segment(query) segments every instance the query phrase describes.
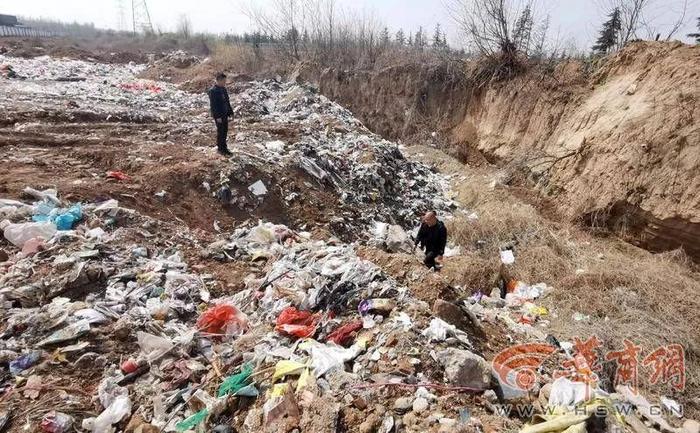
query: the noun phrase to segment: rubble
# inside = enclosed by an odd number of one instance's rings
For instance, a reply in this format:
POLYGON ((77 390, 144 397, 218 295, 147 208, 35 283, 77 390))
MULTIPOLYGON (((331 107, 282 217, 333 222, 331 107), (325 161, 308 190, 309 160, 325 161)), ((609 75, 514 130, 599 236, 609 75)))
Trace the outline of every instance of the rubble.
POLYGON ((449 348, 437 354, 437 358, 444 369, 445 378, 447 382, 457 386, 480 390, 485 390, 490 387, 491 379, 491 366, 481 357, 469 351, 460 349, 449 348))

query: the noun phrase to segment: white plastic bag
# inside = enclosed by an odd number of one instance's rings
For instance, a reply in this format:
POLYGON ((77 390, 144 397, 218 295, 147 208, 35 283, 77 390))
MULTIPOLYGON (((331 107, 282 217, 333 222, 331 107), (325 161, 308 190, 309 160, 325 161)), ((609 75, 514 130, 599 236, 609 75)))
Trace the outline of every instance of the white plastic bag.
POLYGON ((45 240, 51 239, 57 231, 56 225, 50 222, 26 222, 28 223, 10 224, 4 228, 4 237, 15 246, 22 248, 27 241, 34 238, 41 238, 45 240))
POLYGON ((90 418, 83 420, 82 427, 87 430, 90 430, 94 433, 104 433, 113 431, 111 426, 121 421, 122 419, 131 414, 131 402, 128 396, 129 395, 117 397, 108 408, 95 418, 90 418))
POLYGON ((362 345, 357 343, 347 349, 334 344, 324 344, 311 340, 306 340, 299 347, 308 352, 311 358, 311 365, 317 378, 322 376, 329 371, 335 369, 344 369, 344 364, 349 361, 357 357, 365 349, 362 345))
POLYGON ((572 407, 578 404, 589 400, 595 397, 595 391, 589 384, 581 382, 574 382, 565 377, 559 377, 553 382, 548 402, 551 407, 559 406, 568 407, 572 407))
POLYGON ((138 331, 137 336, 138 344, 146 358, 151 362, 173 349, 174 345, 170 340, 151 334, 142 331, 138 331))

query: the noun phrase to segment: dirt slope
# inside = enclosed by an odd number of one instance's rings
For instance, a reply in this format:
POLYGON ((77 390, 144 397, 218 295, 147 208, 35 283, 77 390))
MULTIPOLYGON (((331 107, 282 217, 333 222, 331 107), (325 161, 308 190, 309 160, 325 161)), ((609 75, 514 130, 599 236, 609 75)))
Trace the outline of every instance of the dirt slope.
POLYGON ((441 132, 450 145, 467 155, 477 148, 489 161, 527 168, 543 193, 552 198, 564 216, 592 225, 612 228, 630 240, 655 252, 682 247, 696 259, 700 258, 700 128, 700 90, 699 83, 700 48, 676 43, 635 43, 610 59, 588 78, 581 65, 572 63, 561 65, 549 76, 536 71, 509 82, 480 88, 457 78, 446 66, 399 67, 373 73, 325 70, 317 81, 322 92, 348 106, 375 131, 394 137, 408 137, 427 127, 441 132))

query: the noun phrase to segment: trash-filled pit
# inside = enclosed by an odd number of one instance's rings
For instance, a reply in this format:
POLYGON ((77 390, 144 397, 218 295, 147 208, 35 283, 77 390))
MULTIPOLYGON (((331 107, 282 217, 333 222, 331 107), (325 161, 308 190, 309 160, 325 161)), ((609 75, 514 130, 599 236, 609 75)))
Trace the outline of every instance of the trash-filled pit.
MULTIPOLYGON (((0 64, 11 64, 15 76, 0 79, 0 147, 6 167, 0 198, 0 298, 2 319, 0 349, 0 431, 87 432, 390 432, 573 431, 584 431, 594 409, 619 404, 634 405, 641 420, 662 430, 691 421, 653 415, 645 398, 623 387, 609 394, 592 382, 567 379, 587 372, 569 342, 560 342, 547 332, 549 310, 537 304, 557 287, 511 280, 487 293, 447 285, 412 252, 411 230, 421 213, 436 209, 442 218, 464 210, 450 198, 449 179, 423 164, 404 157, 400 147, 369 132, 351 113, 306 86, 273 81, 237 83, 232 93, 235 116, 230 159, 215 156, 205 98, 178 90, 170 84, 137 79, 144 65, 119 66, 48 58, 20 59, 0 55, 0 64), (533 383, 511 382, 523 365, 510 365, 504 357, 510 347, 527 341, 550 358, 533 383), (499 408, 510 401, 560 408, 524 428, 523 417, 502 415, 499 408), (403 268, 388 272, 368 257, 388 254, 398 258, 403 268), (566 377, 554 377, 558 361, 568 366, 566 377)), ((610 427, 624 426, 626 421, 612 416, 597 418, 610 427)), ((503 250, 500 259, 505 268, 515 260, 511 250, 503 250)))

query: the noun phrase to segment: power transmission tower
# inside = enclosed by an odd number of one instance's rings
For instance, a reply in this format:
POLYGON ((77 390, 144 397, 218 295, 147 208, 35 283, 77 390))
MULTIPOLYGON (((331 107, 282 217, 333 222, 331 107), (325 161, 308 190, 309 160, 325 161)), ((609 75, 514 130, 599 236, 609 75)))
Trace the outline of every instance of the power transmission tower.
POLYGON ((124 3, 124 0, 116 0, 117 18, 117 30, 122 31, 127 30, 126 17, 126 11, 124 3))
POLYGON ((133 31, 135 35, 138 32, 153 33, 153 29, 151 20, 147 5, 146 0, 132 0, 132 11, 133 31))

